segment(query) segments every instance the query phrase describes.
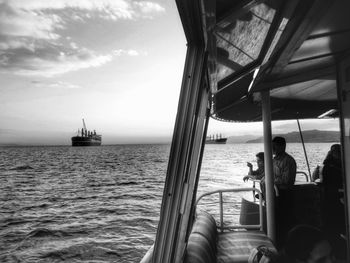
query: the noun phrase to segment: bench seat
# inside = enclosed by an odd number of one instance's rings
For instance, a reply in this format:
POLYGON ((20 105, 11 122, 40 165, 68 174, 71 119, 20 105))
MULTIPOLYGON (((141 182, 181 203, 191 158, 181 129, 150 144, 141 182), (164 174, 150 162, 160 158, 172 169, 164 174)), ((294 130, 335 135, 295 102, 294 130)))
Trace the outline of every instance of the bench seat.
POLYGON ((276 251, 270 239, 261 231, 235 231, 219 233, 218 234, 215 220, 209 213, 201 212, 196 217, 187 245, 184 263, 211 263, 215 262, 220 263, 240 263, 247 262, 250 254, 253 249, 261 245, 265 245, 272 250, 276 251))
POLYGON ((273 251, 277 252, 271 241, 264 232, 260 231, 237 231, 233 232, 226 232, 218 234, 217 248, 217 263, 246 263, 252 250, 260 245, 264 245, 273 251))

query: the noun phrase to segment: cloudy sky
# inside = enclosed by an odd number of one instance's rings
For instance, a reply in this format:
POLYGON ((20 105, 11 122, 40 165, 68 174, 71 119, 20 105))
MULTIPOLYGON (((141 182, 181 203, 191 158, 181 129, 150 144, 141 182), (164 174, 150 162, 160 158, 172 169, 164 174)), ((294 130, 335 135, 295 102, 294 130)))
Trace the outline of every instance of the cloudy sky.
MULTIPOLYGON (((121 143, 166 142, 170 140, 173 130, 186 51, 186 42, 179 17, 173 0, 54 0, 0 0, 0 143, 39 144, 70 144, 70 139, 82 125, 82 118, 86 120, 87 128, 101 133, 105 144, 121 143)), ((227 136, 261 131, 261 124, 222 124, 212 121, 209 128, 209 133, 223 133, 227 136)), ((290 124, 276 124, 276 129, 282 129, 290 124)), ((331 127, 326 122, 325 127, 331 127)))

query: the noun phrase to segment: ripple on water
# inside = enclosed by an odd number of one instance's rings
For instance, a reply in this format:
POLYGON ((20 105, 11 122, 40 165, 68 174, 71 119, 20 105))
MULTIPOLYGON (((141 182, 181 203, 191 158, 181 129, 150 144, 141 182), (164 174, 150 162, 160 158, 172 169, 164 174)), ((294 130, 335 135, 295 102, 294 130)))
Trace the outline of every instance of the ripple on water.
MULTIPOLYGON (((117 145, 113 146, 89 147, 0 147, 0 262, 88 262, 115 262, 122 263, 139 262, 154 240, 158 221, 170 147, 166 145, 117 145)), ((263 149, 261 144, 228 145, 213 145, 205 148, 198 189, 199 193, 227 187, 245 186, 241 176, 247 172, 246 161, 255 161, 255 154, 263 149)), ((322 161, 331 144, 318 144, 317 146, 305 145, 313 154, 309 156, 311 168, 322 161)), ((298 145, 286 145, 296 157, 300 169, 306 166, 302 161, 303 149, 298 145)))

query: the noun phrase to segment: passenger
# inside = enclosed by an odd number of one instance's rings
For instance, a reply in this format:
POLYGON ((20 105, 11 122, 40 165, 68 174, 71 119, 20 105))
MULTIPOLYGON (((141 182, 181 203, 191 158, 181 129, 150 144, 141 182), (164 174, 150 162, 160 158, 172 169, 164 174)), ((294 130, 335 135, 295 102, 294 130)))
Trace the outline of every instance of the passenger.
POLYGON ((317 165, 313 172, 311 176, 311 180, 312 182, 321 183, 323 179, 322 175, 323 169, 323 165, 317 165))
POLYGON ((301 263, 305 262, 310 263, 327 263, 336 262, 332 253, 332 248, 330 243, 325 236, 319 229, 312 226, 306 225, 298 225, 290 230, 288 233, 285 245, 278 258, 277 263, 301 263))
POLYGON ((323 173, 325 173, 327 177, 328 184, 331 184, 340 188, 342 187, 341 161, 341 153, 340 144, 333 144, 327 154, 322 166, 317 166, 314 171, 312 176, 312 180, 314 181, 319 180, 322 184, 323 180, 323 173), (331 175, 332 174, 336 175, 330 177, 327 175, 331 175), (325 172, 323 170, 326 165, 326 168, 325 172))
POLYGON ((255 170, 253 170, 253 165, 249 162, 247 162, 247 166, 249 167, 248 175, 244 176, 243 179, 245 181, 249 180, 247 179, 261 180, 264 176, 264 152, 260 152, 256 154, 257 169, 255 170))
POLYGON ((339 189, 343 188, 342 170, 341 161, 341 149, 340 144, 333 144, 330 149, 323 163, 322 175, 323 179, 323 183, 328 186, 331 186, 335 188, 339 189))
POLYGON ((323 163, 322 178, 322 185, 324 192, 324 223, 325 231, 328 236, 329 240, 334 244, 335 248, 335 252, 339 258, 344 256, 342 247, 344 247, 344 240, 342 240, 341 235, 345 233, 346 229, 345 224, 345 214, 344 205, 341 200, 343 197, 340 191, 343 187, 342 169, 341 160, 341 149, 340 144, 333 144, 330 149, 323 163))
POLYGON ((292 156, 285 152, 286 146, 286 142, 285 138, 281 137, 275 137, 272 142, 272 146, 274 155, 273 162, 274 177, 274 181, 275 185, 279 188, 288 188, 294 185, 296 174, 296 168, 297 170, 296 162, 292 156))
POLYGON ((292 195, 289 190, 291 189, 295 182, 296 172, 296 163, 293 157, 286 152, 286 142, 285 138, 281 137, 275 137, 272 141, 272 148, 274 156, 273 161, 274 183, 278 191, 278 197, 276 200, 276 208, 278 212, 276 216, 276 228, 280 229, 277 237, 279 245, 287 234, 289 229, 295 224, 295 216, 292 211, 291 206, 293 206, 293 202, 292 195))
MULTIPOLYGON (((287 189, 294 185, 296 174, 296 162, 292 156, 285 152, 286 146, 286 140, 282 137, 275 137, 272 141, 272 145, 274 157, 273 161, 274 183, 278 189, 287 189)), ((263 177, 261 181, 261 189, 264 197, 265 187, 265 177, 263 177)))

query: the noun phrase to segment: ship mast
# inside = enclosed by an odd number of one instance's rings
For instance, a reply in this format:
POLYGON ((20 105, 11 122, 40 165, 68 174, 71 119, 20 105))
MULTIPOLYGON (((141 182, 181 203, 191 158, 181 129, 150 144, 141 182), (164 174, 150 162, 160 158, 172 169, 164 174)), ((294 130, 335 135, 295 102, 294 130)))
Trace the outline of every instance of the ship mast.
POLYGON ((85 131, 87 130, 86 127, 84 119, 82 119, 83 123, 83 127, 85 131))

